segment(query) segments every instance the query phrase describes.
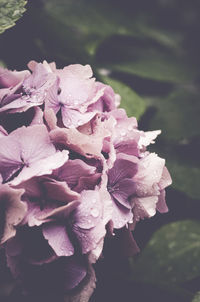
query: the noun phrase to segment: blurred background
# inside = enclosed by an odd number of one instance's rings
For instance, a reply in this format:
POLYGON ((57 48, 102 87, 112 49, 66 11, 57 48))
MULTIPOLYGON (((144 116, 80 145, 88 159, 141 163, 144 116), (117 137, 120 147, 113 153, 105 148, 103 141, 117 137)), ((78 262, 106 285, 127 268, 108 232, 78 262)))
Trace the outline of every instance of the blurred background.
MULTIPOLYGON (((167 201, 169 212, 138 223, 134 232, 134 236, 141 250, 140 254, 133 259, 128 260, 120 256, 119 233, 105 244, 104 257, 96 264, 97 280, 97 289, 91 298, 90 302, 125 301, 142 302, 149 299, 155 302, 180 301, 200 302, 200 228, 200 121, 200 0, 49 0, 29 0, 24 8, 25 0, 0 1, 0 64, 10 69, 23 70, 30 60, 54 62, 61 68, 71 63, 90 64, 97 79, 112 86, 115 91, 121 95, 122 99, 121 107, 125 108, 129 116, 135 116, 138 120, 140 130, 152 130, 161 129, 162 133, 150 150, 166 158, 166 164, 172 176, 173 184, 167 191, 167 201), (13 21, 17 20, 15 27, 13 21)), ((21 295, 1 260, 0 269, 0 301, 23 301, 21 295)), ((63 302, 62 296, 53 301, 63 302)), ((38 301, 35 297, 30 297, 30 301, 38 301)))

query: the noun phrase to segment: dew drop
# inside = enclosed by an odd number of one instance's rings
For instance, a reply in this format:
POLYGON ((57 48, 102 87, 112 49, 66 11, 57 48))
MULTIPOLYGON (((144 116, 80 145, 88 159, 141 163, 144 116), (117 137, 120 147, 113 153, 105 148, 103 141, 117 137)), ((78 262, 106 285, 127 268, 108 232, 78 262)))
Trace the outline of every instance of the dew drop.
POLYGON ((82 121, 80 120, 78 120, 77 123, 79 126, 82 125, 82 121))
POLYGON ((126 131, 124 130, 123 130, 119 133, 123 136, 125 136, 126 135, 126 131))
POLYGON ((99 212, 98 209, 95 208, 91 210, 91 215, 96 218, 97 217, 99 216, 99 212))

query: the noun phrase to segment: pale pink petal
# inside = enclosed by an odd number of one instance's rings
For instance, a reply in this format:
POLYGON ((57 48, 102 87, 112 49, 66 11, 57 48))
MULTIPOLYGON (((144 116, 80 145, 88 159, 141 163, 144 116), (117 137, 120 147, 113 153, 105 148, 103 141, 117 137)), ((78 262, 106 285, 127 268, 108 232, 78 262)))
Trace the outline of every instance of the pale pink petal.
POLYGON ((164 166, 163 171, 161 178, 159 182, 159 186, 161 190, 172 184, 172 180, 167 168, 165 167, 164 166))
POLYGON ((156 213, 156 208, 158 200, 158 196, 148 196, 146 197, 137 197, 133 199, 134 206, 133 209, 134 216, 134 220, 138 221, 140 219, 148 218, 154 216, 156 213))
POLYGON ((27 167, 24 167, 19 175, 9 182, 11 185, 15 186, 20 184, 20 183, 25 181, 33 177, 52 173, 52 171, 63 165, 68 159, 68 150, 61 151, 63 152, 58 151, 54 154, 49 156, 48 157, 37 161, 31 164, 27 167))
POLYGON ((148 132, 139 131, 141 134, 140 138, 139 143, 138 142, 140 148, 142 149, 144 147, 148 146, 149 144, 153 144, 156 142, 154 141, 161 132, 161 130, 157 130, 155 131, 146 131, 148 132))
POLYGON ((150 153, 139 161, 138 166, 138 171, 134 178, 135 181, 144 184, 146 184, 146 186, 153 186, 154 183, 159 183, 160 180, 162 175, 164 166, 165 164, 165 160, 159 157, 154 153, 150 153))
POLYGON ((96 112, 89 112, 81 113, 77 110, 70 109, 65 106, 62 106, 61 108, 62 116, 62 120, 65 127, 70 128, 76 128, 82 125, 87 123, 89 121, 95 116, 96 112))
POLYGON ((7 88, 16 86, 17 84, 23 80, 28 76, 30 75, 30 72, 28 70, 20 71, 12 71, 5 69, 1 67, 0 68, 0 88, 3 87, 7 88))
POLYGON ((43 111, 38 107, 34 107, 34 111, 35 113, 31 123, 30 126, 43 124, 43 111))

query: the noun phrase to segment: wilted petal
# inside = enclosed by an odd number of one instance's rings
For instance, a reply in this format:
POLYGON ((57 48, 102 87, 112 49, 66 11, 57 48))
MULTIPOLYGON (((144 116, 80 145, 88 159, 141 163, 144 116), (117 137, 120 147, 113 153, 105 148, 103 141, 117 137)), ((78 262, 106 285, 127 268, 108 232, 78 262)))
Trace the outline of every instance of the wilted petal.
POLYGON ((16 234, 16 230, 15 228, 23 219, 26 213, 27 209, 27 207, 25 203, 21 201, 21 197, 24 192, 24 190, 16 190, 11 188, 7 185, 0 185, 0 210, 1 222, 0 227, 1 225, 0 232, 0 242, 1 244, 5 242, 16 234))

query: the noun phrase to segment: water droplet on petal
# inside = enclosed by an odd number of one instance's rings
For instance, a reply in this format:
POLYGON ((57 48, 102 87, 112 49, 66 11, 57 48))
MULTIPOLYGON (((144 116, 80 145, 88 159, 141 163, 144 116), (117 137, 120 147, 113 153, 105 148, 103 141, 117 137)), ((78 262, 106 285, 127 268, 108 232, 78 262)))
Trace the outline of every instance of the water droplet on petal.
POLYGON ((82 125, 82 121, 80 120, 78 120, 77 123, 78 125, 82 125))
POLYGON ((126 130, 123 130, 119 133, 123 136, 127 135, 126 134, 126 130))
POLYGON ((96 218, 97 217, 99 216, 99 212, 98 209, 94 208, 91 210, 91 215, 96 218))

